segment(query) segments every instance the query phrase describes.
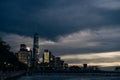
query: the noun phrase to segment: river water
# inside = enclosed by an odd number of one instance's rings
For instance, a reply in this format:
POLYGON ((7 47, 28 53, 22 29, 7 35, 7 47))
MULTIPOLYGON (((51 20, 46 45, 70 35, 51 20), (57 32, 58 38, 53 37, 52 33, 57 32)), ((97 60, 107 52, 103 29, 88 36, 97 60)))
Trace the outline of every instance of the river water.
POLYGON ((115 77, 117 76, 84 76, 76 75, 72 75, 58 74, 51 74, 53 75, 49 74, 43 74, 45 75, 41 74, 35 74, 31 76, 23 76, 18 79, 19 80, 120 80, 120 76, 115 77))

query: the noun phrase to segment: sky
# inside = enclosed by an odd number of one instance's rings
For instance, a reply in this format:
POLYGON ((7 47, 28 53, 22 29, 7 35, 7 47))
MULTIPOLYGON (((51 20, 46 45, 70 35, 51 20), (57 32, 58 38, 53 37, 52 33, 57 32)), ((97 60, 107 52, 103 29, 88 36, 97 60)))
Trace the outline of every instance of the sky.
POLYGON ((40 54, 43 54, 43 50, 45 49, 49 49, 55 56, 60 56, 66 63, 73 64, 77 65, 86 63, 90 65, 109 66, 119 66, 120 64, 120 14, 120 0, 0 0, 0 37, 5 41, 11 46, 11 50, 15 52, 19 51, 20 45, 21 44, 25 43, 26 45, 32 49, 33 41, 33 37, 34 33, 38 33, 39 35, 40 54))

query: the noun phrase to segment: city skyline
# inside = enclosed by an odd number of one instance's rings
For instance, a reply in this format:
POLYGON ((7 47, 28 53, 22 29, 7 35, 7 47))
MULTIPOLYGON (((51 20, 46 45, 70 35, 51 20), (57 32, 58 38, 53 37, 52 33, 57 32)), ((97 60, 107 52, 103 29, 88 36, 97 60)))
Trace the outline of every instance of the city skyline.
POLYGON ((0 18, 1 16, 0 23, 1 21, 0 28, 0 37, 2 37, 4 41, 11 45, 12 51, 18 52, 19 48, 20 43, 21 44, 25 44, 31 48, 32 50, 33 40, 33 34, 37 32, 39 35, 39 39, 40 53, 42 53, 44 49, 49 49, 54 55, 59 56, 66 62, 69 64, 76 64, 76 65, 85 63, 93 65, 110 66, 120 66, 120 25, 119 20, 120 22, 120 15, 119 17, 120 11, 119 12, 120 6, 120 1, 118 0, 99 0, 101 1, 93 0, 74 0, 76 1, 68 0, 59 0, 54 1, 45 0, 47 1, 41 0, 37 0, 31 1, 33 0, 29 0, 23 1, 25 0, 18 1, 15 0, 11 1, 0 1, 0 11, 3 13, 0 13, 0 18))

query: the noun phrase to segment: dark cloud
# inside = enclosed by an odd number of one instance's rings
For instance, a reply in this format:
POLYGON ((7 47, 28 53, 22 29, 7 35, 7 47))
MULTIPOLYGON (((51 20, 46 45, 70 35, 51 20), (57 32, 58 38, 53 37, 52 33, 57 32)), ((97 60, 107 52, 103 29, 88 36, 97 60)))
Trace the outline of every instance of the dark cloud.
MULTIPOLYGON (((101 8, 102 2, 91 0, 74 0, 76 1, 70 0, 51 0, 53 1, 45 0, 33 0, 35 1, 29 0, 19 0, 21 1, 14 0, 8 1, 10 0, 1 0, 0 7, 0 23, 0 31, 12 33, 16 33, 22 35, 26 35, 30 36, 34 33, 37 32, 41 35, 39 36, 50 39, 55 39, 57 36, 64 35, 76 32, 77 31, 88 28, 94 29, 103 26, 108 25, 119 25, 120 15, 119 17, 120 12, 119 9, 107 9, 109 7, 114 5, 115 4, 111 5, 108 4, 106 9, 106 5, 101 8), (98 7, 97 5, 98 3, 98 7)), ((116 0, 115 1, 111 1, 112 3, 116 2, 116 0)), ((110 1, 106 1, 106 3, 108 2, 110 1)))

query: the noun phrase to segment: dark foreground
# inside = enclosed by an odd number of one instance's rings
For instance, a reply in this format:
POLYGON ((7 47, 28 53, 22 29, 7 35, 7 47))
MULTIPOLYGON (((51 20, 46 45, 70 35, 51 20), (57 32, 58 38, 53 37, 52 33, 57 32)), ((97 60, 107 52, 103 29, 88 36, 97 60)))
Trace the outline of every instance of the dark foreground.
POLYGON ((43 72, 29 73, 25 71, 19 71, 21 72, 17 72, 9 73, 11 72, 0 74, 0 80, 120 80, 120 72, 104 72, 106 71, 102 72, 104 71, 100 72, 76 72, 78 73, 72 72, 58 72, 60 73, 56 72, 58 73, 53 72, 55 73, 47 72, 43 72))
POLYGON ((87 72, 85 76, 85 73, 84 75, 78 74, 75 73, 74 75, 73 73, 71 74, 61 73, 63 74, 59 73, 60 74, 56 73, 58 74, 52 73, 53 74, 49 73, 50 74, 46 73, 47 74, 34 74, 31 76, 23 76, 16 80, 120 80, 120 76, 104 76, 100 75, 98 76, 92 75, 92 77, 90 73, 90 76, 87 72))
POLYGON ((0 80, 15 80, 20 77, 26 74, 26 72, 24 71, 20 71, 18 72, 4 72, 0 73, 0 80))

